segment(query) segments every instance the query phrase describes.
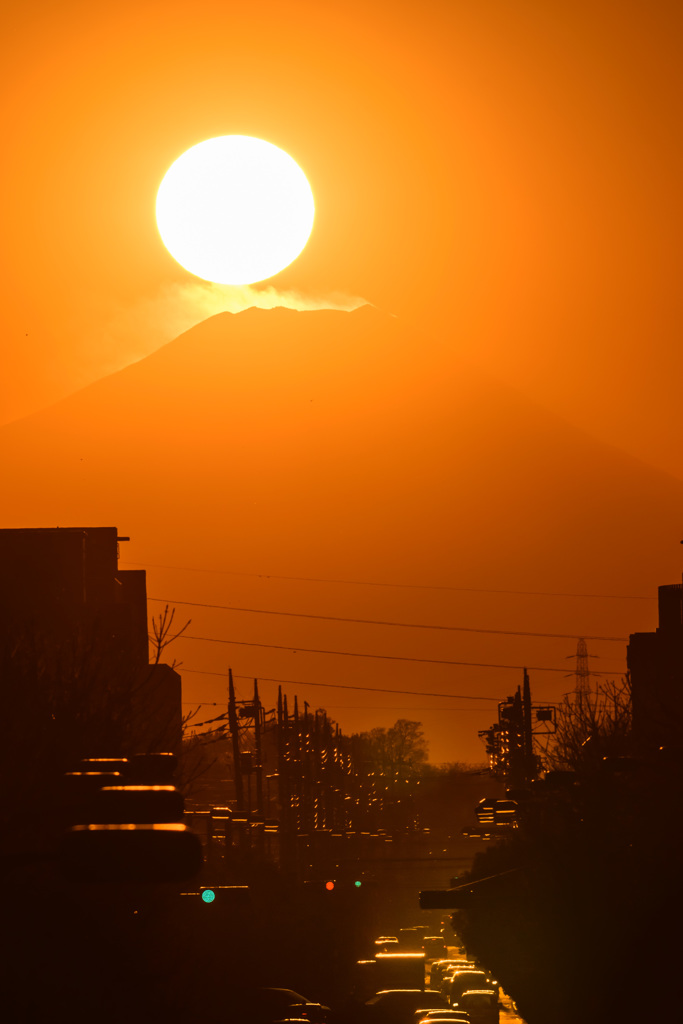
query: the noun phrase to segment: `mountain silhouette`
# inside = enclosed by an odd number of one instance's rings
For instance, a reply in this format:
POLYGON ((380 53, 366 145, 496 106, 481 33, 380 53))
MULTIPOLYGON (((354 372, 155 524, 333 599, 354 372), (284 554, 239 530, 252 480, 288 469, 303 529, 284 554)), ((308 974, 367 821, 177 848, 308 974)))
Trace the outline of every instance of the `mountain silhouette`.
MULTIPOLYGON (((34 415, 0 429, 0 470, 4 482, 3 527, 115 525, 133 541, 127 550, 140 562, 301 577, 440 584, 474 588, 654 595, 657 584, 673 580, 683 504, 683 484, 572 427, 459 358, 455 338, 432 338, 367 305, 353 312, 250 309, 237 314, 223 313, 199 324, 153 354, 34 415)), ((532 606, 520 599, 487 615, 487 623, 512 628, 548 626, 552 617, 543 597, 532 606)), ((452 637, 423 640, 419 655, 454 658, 460 654, 490 661, 522 656, 518 649, 457 646, 452 637)), ((317 627, 297 625, 277 634, 312 648, 335 641, 317 627)), ((369 637, 358 632, 344 635, 344 649, 395 650, 393 636, 369 637)), ((423 592, 411 612, 413 620, 430 622, 446 613, 433 592, 423 592)), ((372 608, 366 593, 331 597, 332 612, 372 608)), ((277 600, 308 611, 320 599, 293 586, 277 600)), ((601 619, 603 628, 634 631, 644 625, 631 606, 632 620, 601 619)), ((208 582, 201 596, 235 594, 236 579, 208 582)), ((468 613, 467 597, 449 600, 447 618, 468 613)), ((271 638, 274 634, 262 619, 250 635, 271 638)), ((373 678, 389 678, 378 661, 373 678)))
POLYGON ((2 472, 7 485, 4 518, 14 525, 125 520, 127 533, 155 519, 161 534, 176 538, 180 528, 206 531, 216 527, 267 552, 325 563, 325 551, 342 548, 342 562, 360 565, 384 557, 401 561, 402 575, 437 564, 442 572, 489 574, 491 558, 504 578, 515 565, 531 577, 552 567, 537 565, 549 557, 555 575, 572 565, 585 579, 632 579, 633 562, 653 557, 659 536, 667 549, 679 527, 683 484, 580 432, 454 357, 443 340, 437 347, 368 305, 352 313, 333 311, 251 310, 212 317, 138 363, 93 384, 48 409, 2 429, 2 472))

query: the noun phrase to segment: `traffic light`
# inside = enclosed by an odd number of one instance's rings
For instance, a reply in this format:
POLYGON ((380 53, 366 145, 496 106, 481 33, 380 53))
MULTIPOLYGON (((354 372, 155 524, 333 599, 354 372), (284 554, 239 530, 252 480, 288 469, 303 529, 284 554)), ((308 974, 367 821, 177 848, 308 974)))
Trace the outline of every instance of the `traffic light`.
POLYGON ((227 909, 233 912, 250 909, 250 893, 248 885, 238 885, 234 886, 224 885, 202 886, 199 891, 181 893, 180 895, 191 899, 213 909, 227 909))
POLYGON ((348 898, 355 900, 360 899, 364 884, 361 878, 351 876, 344 878, 326 878, 310 879, 303 882, 302 895, 307 894, 310 899, 334 897, 336 901, 343 901, 348 898))
POLYGON ((340 893, 351 890, 357 891, 361 888, 363 883, 361 879, 352 880, 354 881, 334 879, 325 880, 324 887, 328 892, 336 891, 340 893))

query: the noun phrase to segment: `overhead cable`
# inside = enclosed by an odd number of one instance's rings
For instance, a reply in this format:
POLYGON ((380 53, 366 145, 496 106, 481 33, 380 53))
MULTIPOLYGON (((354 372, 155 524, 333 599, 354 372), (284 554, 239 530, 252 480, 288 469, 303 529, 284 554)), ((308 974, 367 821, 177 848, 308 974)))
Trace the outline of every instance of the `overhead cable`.
POLYGON ((654 600, 657 596, 602 594, 590 594, 559 592, 548 592, 508 589, 479 588, 405 583, 396 583, 330 578, 304 577, 261 573, 252 573, 212 568, 171 566, 152 563, 121 560, 120 564, 144 566, 148 568, 159 568, 177 571, 186 571, 238 576, 262 579, 274 579, 301 582, 333 583, 338 584, 393 588, 462 592, 561 597, 630 600, 654 600))
MULTIPOLYGON (((308 686, 343 689, 382 693, 387 693, 425 697, 448 698, 467 700, 482 700, 500 703, 502 699, 499 695, 495 696, 475 695, 471 694, 437 693, 425 691, 410 691, 394 688, 383 688, 361 685, 326 683, 258 676, 259 682, 266 682, 287 685, 308 686)), ((183 668, 183 673, 207 675, 224 678, 228 678, 229 672, 217 672, 206 670, 196 670, 183 668)), ((252 676, 241 676, 233 674, 233 678, 255 678, 252 676)))
POLYGON ((246 613, 314 619, 326 621, 376 625, 416 629, 425 629, 526 637, 530 637, 619 642, 628 642, 626 637, 590 635, 586 633, 576 634, 565 634, 507 630, 486 628, 412 623, 325 615, 277 610, 268 610, 237 606, 231 606, 149 597, 148 600, 167 604, 246 613))
MULTIPOLYGON (((561 668, 473 662, 380 654, 305 648, 295 645, 277 645, 229 639, 191 636, 184 634, 182 639, 187 640, 272 649, 283 650, 293 653, 311 653, 362 658, 433 664, 522 670, 526 667, 529 671, 550 672, 557 672, 567 675, 566 667, 561 668)), ((591 675, 619 675, 623 673, 591 670, 591 675)))

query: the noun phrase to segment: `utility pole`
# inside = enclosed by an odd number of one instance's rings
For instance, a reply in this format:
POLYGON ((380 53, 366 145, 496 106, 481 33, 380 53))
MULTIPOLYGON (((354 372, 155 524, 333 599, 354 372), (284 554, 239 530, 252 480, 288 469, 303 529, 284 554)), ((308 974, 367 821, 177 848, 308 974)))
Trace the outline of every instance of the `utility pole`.
POLYGON ((519 685, 513 699, 512 727, 511 764, 511 780, 515 788, 523 784, 525 771, 524 758, 524 733, 523 710, 521 690, 519 685))
POLYGON ((244 798, 239 746, 239 732, 235 694, 232 671, 229 667, 229 685, 228 719, 232 740, 235 786, 237 811, 241 814, 244 810, 244 798))
POLYGON ((278 794, 279 812, 281 823, 283 827, 286 821, 285 798, 285 778, 284 733, 283 698, 281 685, 278 689, 277 714, 277 762, 278 794))
POLYGON ((290 767, 288 705, 286 695, 282 695, 281 686, 278 692, 278 773, 281 827, 288 840, 293 832, 293 821, 291 791, 291 774, 290 767))
POLYGON ((515 694, 499 706, 499 732, 501 743, 501 768, 508 788, 520 788, 523 784, 525 773, 524 734, 524 715, 521 688, 518 686, 515 694))
POLYGON ((264 814, 263 797, 263 773, 262 754, 261 731, 261 708, 258 690, 258 681, 254 678, 254 695, 253 699, 255 716, 254 717, 254 736, 256 760, 256 795, 257 813, 260 817, 264 814))
POLYGON ((302 777, 302 818, 304 832, 309 833, 314 828, 312 807, 313 795, 313 788, 311 779, 312 753, 310 727, 309 704, 305 700, 303 703, 304 709, 302 729, 301 771, 302 777))
POLYGON ((524 667, 523 690, 522 702, 523 708, 523 741, 524 763, 524 781, 528 784, 535 778, 535 759, 533 749, 532 712, 530 684, 528 671, 524 667))

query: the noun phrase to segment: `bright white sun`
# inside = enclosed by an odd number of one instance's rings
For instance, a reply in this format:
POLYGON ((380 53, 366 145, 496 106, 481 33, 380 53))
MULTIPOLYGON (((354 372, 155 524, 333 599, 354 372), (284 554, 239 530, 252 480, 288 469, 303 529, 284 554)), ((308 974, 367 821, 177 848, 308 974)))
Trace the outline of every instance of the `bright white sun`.
POLYGON ((304 248, 313 226, 314 202, 310 186, 301 168, 287 153, 266 141, 246 136, 231 135, 213 138, 193 146, 174 162, 163 179, 157 195, 156 215, 159 232, 166 248, 185 269, 204 279, 221 284, 242 285, 261 281, 278 273, 292 262, 304 248))

